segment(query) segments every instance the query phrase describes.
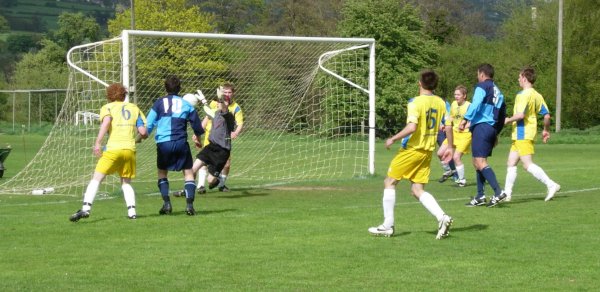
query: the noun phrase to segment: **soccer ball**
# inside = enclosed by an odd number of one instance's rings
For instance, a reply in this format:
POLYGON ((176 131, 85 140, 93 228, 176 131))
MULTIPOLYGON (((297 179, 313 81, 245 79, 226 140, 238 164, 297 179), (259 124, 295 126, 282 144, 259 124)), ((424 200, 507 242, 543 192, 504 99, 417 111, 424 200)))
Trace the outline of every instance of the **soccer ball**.
POLYGON ((183 99, 190 103, 194 108, 198 102, 198 98, 194 94, 188 93, 183 96, 183 99))

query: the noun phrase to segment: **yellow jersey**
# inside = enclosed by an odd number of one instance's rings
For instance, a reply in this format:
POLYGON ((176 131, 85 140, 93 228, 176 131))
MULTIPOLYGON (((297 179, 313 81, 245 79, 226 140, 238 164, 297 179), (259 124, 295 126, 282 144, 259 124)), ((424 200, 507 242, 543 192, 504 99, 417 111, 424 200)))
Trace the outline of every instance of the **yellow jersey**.
POLYGON ((524 119, 512 123, 512 140, 535 140, 537 132, 537 114, 544 114, 548 113, 548 108, 541 94, 540 94, 533 88, 529 88, 517 93, 513 110, 513 115, 520 113, 524 113, 524 119))
POLYGON ((106 150, 129 149, 135 151, 135 137, 138 127, 146 125, 146 117, 135 104, 116 101, 104 105, 100 111, 100 121, 101 121, 108 116, 112 118, 110 126, 108 130, 109 137, 106 146, 106 150))
MULTIPOLYGON (((244 120, 243 113, 241 107, 235 102, 234 102, 228 106, 228 111, 234 116, 235 122, 236 127, 243 124, 244 120)), ((209 144, 210 143, 208 139, 212 125, 212 119, 209 119, 205 129, 205 136, 203 146, 205 146, 209 144)), ((217 102, 213 100, 213 101, 210 102, 209 106, 212 110, 216 110, 217 108, 217 102)))
POLYGON ((438 130, 441 122, 447 118, 446 106, 445 101, 438 96, 434 95, 420 95, 409 100, 407 108, 407 123, 414 123, 417 125, 417 129, 413 133, 402 140, 402 147, 405 149, 411 149, 431 151, 435 150, 438 130))

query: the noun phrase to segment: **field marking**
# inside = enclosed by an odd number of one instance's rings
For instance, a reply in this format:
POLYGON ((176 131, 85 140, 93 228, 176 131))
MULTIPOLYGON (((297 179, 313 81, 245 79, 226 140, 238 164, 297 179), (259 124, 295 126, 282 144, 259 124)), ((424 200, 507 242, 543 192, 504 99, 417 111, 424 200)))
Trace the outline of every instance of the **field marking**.
MULTIPOLYGON (((73 200, 65 200, 50 202, 19 203, 13 204, 3 204, 0 198, 0 208, 7 207, 23 207, 30 206, 53 205, 63 204, 77 202, 81 202, 81 199, 73 200)), ((564 194, 580 193, 600 190, 600 187, 592 187, 594 188, 589 188, 574 190, 562 190, 557 193, 557 196, 564 194)), ((546 197, 546 192, 539 192, 537 193, 513 194, 512 197, 531 197, 535 196, 546 197)), ((382 205, 379 203, 376 205, 364 205, 346 206, 340 208, 342 209, 352 209, 369 208, 382 205)), ((461 197, 457 198, 436 199, 439 202, 464 201, 469 199, 465 197, 461 197)), ((259 214, 276 213, 285 213, 297 210, 298 209, 289 209, 281 209, 275 212, 264 212, 259 214)), ((411 202, 396 202, 396 205, 402 205, 421 204, 417 199, 411 202)), ((95 199, 97 200, 110 200, 115 199, 118 197, 100 196, 95 199)), ((318 210, 331 209, 331 207, 315 207, 317 208, 302 209, 311 211, 318 210)), ((226 217, 243 217, 248 215, 246 214, 230 215, 226 217)), ((143 195, 147 196, 157 196, 161 193, 151 193, 143 195)), ((409 193, 405 195, 412 197, 409 193)))

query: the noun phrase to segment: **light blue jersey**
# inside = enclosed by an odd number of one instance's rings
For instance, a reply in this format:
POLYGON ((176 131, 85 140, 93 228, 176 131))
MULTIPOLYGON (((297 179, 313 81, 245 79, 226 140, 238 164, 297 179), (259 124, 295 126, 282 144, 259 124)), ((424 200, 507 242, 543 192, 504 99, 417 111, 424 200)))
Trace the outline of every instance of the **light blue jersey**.
POLYGON ((147 116, 148 130, 149 135, 155 127, 156 128, 155 141, 157 143, 182 140, 187 141, 187 122, 189 121, 192 128, 196 136, 201 136, 204 132, 201 122, 195 109, 192 105, 177 95, 168 95, 156 100, 147 116))

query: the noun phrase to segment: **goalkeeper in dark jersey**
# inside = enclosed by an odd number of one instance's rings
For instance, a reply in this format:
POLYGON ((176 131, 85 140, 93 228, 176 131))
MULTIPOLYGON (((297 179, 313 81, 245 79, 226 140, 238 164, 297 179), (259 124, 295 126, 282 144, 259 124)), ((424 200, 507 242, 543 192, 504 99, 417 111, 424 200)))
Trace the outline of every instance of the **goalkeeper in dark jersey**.
MULTIPOLYGON (((230 156, 231 148, 231 134, 235 126, 235 120, 233 114, 228 110, 229 100, 224 97, 219 97, 216 110, 205 105, 203 108, 207 115, 212 121, 212 129, 209 134, 208 139, 210 143, 201 150, 197 155, 193 165, 193 170, 195 174, 203 165, 208 165, 208 182, 210 187, 214 187, 219 184, 219 176, 226 164, 230 156)), ((198 139, 195 135, 193 139, 198 139)))

